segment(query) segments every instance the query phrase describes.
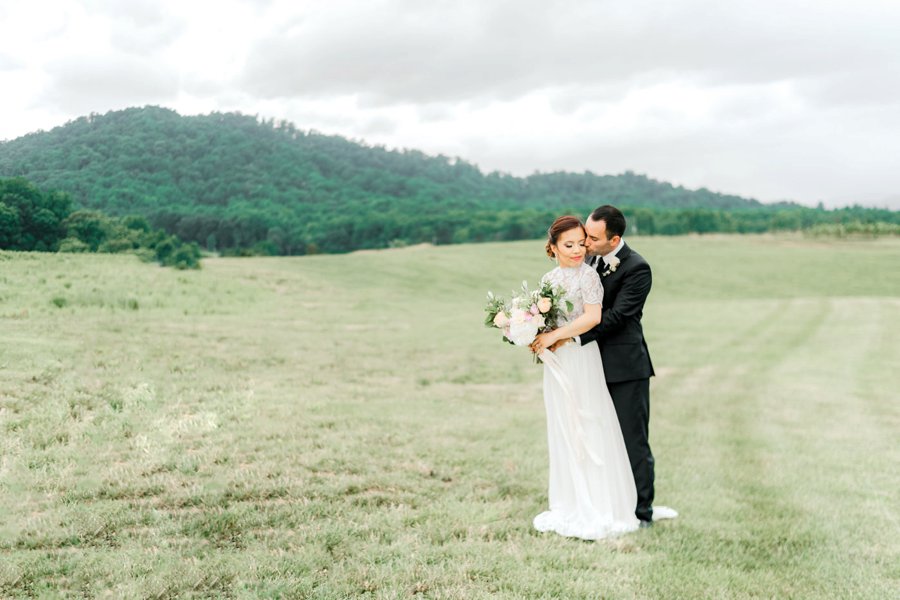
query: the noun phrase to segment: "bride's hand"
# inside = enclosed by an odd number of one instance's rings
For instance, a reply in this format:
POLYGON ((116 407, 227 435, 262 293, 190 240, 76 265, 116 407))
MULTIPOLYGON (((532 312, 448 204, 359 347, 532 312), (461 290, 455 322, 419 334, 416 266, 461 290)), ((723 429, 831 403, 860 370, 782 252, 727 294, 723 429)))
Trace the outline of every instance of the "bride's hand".
POLYGON ((553 332, 548 332, 537 335, 530 346, 533 352, 538 354, 551 346, 557 341, 553 332))

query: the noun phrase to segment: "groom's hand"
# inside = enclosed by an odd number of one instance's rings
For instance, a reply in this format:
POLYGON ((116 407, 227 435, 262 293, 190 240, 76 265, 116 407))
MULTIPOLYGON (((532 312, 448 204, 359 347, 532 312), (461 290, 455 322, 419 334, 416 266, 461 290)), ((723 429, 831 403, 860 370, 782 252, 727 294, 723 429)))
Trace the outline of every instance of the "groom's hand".
POLYGON ((554 352, 559 348, 564 345, 574 340, 572 339, 574 338, 565 338, 556 342, 551 346, 550 346, 549 350, 554 352))

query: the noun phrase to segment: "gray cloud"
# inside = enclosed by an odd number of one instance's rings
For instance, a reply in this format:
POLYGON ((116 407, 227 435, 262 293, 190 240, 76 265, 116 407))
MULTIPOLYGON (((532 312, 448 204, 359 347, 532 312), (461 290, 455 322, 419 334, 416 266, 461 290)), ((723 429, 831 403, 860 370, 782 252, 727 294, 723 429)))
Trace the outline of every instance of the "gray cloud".
POLYGON ((807 98, 816 105, 839 107, 900 105, 900 66, 886 68, 883 64, 873 63, 867 66, 835 73, 825 78, 798 81, 798 87, 807 98))
POLYGON ((42 95, 42 102, 72 114, 83 114, 94 111, 102 111, 111 108, 164 102, 177 96, 179 85, 177 74, 154 62, 136 56, 118 55, 114 57, 72 57, 56 61, 48 65, 46 72, 51 82, 42 95))
MULTIPOLYGON (((377 103, 427 102, 470 99, 480 97, 508 99, 538 88, 589 84, 625 87, 641 76, 691 78, 711 86, 799 79, 814 81, 824 89, 850 77, 858 90, 867 87, 852 75, 866 65, 884 63, 886 53, 900 54, 900 42, 893 36, 876 34, 884 29, 885 16, 863 10, 845 11, 824 4, 812 15, 805 6, 785 3, 780 14, 773 15, 769 5, 737 7, 730 4, 696 1, 664 6, 658 3, 576 2, 485 3, 481 5, 385 4, 362 5, 354 15, 318 14, 287 24, 281 32, 255 43, 239 83, 246 89, 267 98, 358 93, 377 103)), ((882 72, 892 88, 900 84, 900 73, 882 72)), ((559 104, 569 111, 580 102, 574 98, 559 104)), ((828 94, 814 97, 827 102, 828 94)))
POLYGON ((385 117, 374 117, 376 118, 367 119, 359 129, 363 135, 371 135, 390 134, 396 131, 397 127, 397 123, 393 120, 385 117))
POLYGON ((691 188, 704 187, 720 192, 748 196, 767 201, 792 200, 812 204, 822 200, 828 205, 862 202, 896 207, 896 196, 884 191, 894 189, 900 182, 892 165, 897 147, 894 132, 900 130, 900 115, 890 116, 886 110, 876 116, 866 113, 833 115, 829 121, 815 113, 796 119, 779 116, 753 120, 748 124, 721 122, 720 127, 684 130, 661 130, 638 134, 627 140, 612 140, 589 134, 546 140, 538 145, 468 140, 462 155, 489 169, 511 170, 522 175, 537 169, 544 171, 560 170, 617 173, 631 170, 691 188), (882 133, 872 134, 877 126, 882 133))

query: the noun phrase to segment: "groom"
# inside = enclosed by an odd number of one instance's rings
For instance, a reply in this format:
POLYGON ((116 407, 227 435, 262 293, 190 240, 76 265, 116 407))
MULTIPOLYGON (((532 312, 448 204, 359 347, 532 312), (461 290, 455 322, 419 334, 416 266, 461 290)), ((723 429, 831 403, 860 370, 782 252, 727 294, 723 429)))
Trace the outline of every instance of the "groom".
MULTIPOLYGON (((646 260, 626 245, 622 237, 626 228, 626 220, 621 211, 611 205, 603 205, 594 210, 585 223, 587 252, 591 257, 589 264, 597 269, 604 289, 601 324, 579 336, 581 345, 596 341, 600 350, 606 380, 618 418, 632 469, 637 490, 637 502, 636 515, 644 528, 653 522, 654 478, 654 460, 648 440, 649 410, 649 379, 654 372, 641 324, 642 311, 651 287, 651 269, 646 260)), ((657 519, 674 516, 670 508, 658 507, 657 519)))

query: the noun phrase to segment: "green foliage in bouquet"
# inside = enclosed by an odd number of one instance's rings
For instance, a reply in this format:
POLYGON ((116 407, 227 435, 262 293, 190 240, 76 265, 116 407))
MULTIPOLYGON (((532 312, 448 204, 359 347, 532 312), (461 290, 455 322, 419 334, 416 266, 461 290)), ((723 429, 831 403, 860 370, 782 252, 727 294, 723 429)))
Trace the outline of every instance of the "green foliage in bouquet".
POLYGON ((564 312, 571 312, 574 308, 571 302, 565 299, 565 290, 548 282, 542 282, 538 290, 529 290, 527 282, 523 281, 521 290, 518 294, 514 292, 510 300, 505 300, 489 291, 487 297, 485 326, 503 330, 503 341, 517 345, 528 345, 538 333, 546 332, 558 328, 564 312))
POLYGON ((574 310, 574 305, 569 301, 565 299, 565 290, 559 286, 553 286, 549 281, 542 281, 540 290, 537 292, 539 297, 544 298, 549 298, 551 301, 551 307, 545 315, 545 326, 541 331, 541 333, 557 329, 560 325, 559 321, 562 315, 567 314, 574 310), (561 309, 565 305, 565 312, 561 309))

